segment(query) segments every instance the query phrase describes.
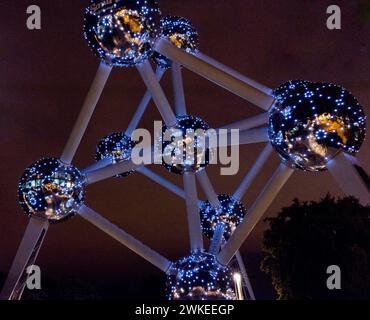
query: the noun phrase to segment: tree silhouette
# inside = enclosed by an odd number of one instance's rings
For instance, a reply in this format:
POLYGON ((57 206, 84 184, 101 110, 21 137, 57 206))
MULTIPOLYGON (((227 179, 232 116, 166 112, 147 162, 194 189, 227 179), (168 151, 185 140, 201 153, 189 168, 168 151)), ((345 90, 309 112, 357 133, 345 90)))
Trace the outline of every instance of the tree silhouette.
POLYGON ((352 197, 348 197, 336 200, 328 195, 318 202, 301 202, 295 199, 290 207, 283 208, 277 217, 264 219, 269 222, 270 228, 264 232, 263 248, 265 256, 262 261, 261 270, 271 276, 273 285, 280 299, 370 299, 370 221, 369 217, 370 207, 365 207, 359 204, 358 200, 352 197), (326 283, 329 276, 326 272, 329 265, 338 265, 341 270, 341 290, 328 290, 326 283))

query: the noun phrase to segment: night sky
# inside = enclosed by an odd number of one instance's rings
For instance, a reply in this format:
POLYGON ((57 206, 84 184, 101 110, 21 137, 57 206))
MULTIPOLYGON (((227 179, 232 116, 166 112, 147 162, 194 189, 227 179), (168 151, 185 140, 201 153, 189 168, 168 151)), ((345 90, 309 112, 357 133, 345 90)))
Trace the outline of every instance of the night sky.
MULTIPOLYGON (((82 35, 83 11, 89 0, 54 0, 18 1, 2 0, 0 4, 0 191, 0 272, 5 273, 9 268, 28 221, 17 202, 16 192, 18 179, 27 166, 44 156, 60 156, 100 61, 90 51, 82 35), (40 5, 42 12, 42 31, 29 31, 26 27, 26 7, 32 4, 40 5)), ((226 0, 200 1, 160 0, 163 15, 181 15, 191 20, 200 32, 201 51, 248 76, 272 88, 290 79, 302 79, 339 83, 351 91, 363 105, 366 113, 370 115, 370 21, 361 16, 357 0, 335 1, 342 9, 342 30, 330 31, 326 28, 326 8, 333 2, 322 0, 266 0, 262 1, 226 0)), ((189 249, 184 201, 171 194, 138 173, 123 179, 110 179, 88 187, 85 203, 170 259, 177 259, 187 254, 189 249)), ((88 280, 93 283, 126 283, 129 292, 143 286, 145 277, 160 274, 154 267, 79 217, 50 228, 37 262, 41 266, 44 277, 60 277, 71 276, 88 280)), ((94 161, 95 147, 100 138, 112 132, 125 130, 146 88, 135 69, 115 69, 109 80, 73 163, 82 169, 94 161)), ((201 116, 214 128, 260 113, 258 108, 188 71, 183 71, 187 105, 190 114, 201 116)), ((275 215, 282 206, 289 205, 294 197, 304 200, 315 200, 329 192, 335 195, 342 195, 329 174, 297 172, 289 181, 268 211, 267 215, 275 215)), ((266 225, 262 221, 243 246, 242 252, 258 298, 272 298, 272 291, 265 276, 259 271, 262 237, 266 225)), ((207 170, 218 193, 233 193, 264 144, 241 146, 239 173, 235 176, 219 176, 219 167, 213 166, 207 170)), ((243 200, 248 207, 278 164, 278 157, 274 155, 243 200)), ((153 120, 160 120, 159 114, 151 103, 139 127, 153 129, 153 120)), ((370 144, 367 139, 358 155, 365 169, 370 172, 370 144)), ((181 177, 169 174, 161 166, 151 166, 152 169, 181 186, 181 177)), ((168 75, 164 77, 163 86, 172 102, 170 80, 168 75)))

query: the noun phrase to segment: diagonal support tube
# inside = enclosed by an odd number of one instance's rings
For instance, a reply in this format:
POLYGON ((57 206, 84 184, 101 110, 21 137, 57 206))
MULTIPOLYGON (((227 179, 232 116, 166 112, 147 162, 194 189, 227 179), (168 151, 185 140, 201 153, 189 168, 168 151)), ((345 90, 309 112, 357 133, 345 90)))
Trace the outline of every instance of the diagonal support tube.
POLYGON ((112 69, 113 68, 101 62, 92 84, 83 105, 79 115, 70 135, 61 157, 61 161, 69 165, 72 161, 88 125, 97 104, 107 81, 112 69))
POLYGON ((176 124, 177 120, 165 95, 159 83, 156 78, 150 63, 147 60, 136 66, 143 80, 151 94, 154 101, 165 123, 168 127, 172 127, 176 124))
MULTIPOLYGON (((233 146, 240 145, 267 142, 269 141, 268 130, 265 126, 261 128, 257 128, 236 132, 240 134, 235 136, 235 129, 231 129, 234 131, 231 131, 224 129, 219 129, 217 134, 219 143, 219 147, 233 146)), ((208 138, 207 142, 210 147, 211 145, 210 141, 215 138, 212 135, 212 138, 208 138)))
POLYGON ((256 116, 250 117, 240 121, 238 121, 224 126, 220 129, 238 129, 241 131, 252 129, 258 127, 262 125, 267 125, 268 123, 269 118, 269 114, 266 112, 256 116))
POLYGON ((183 50, 178 48, 165 39, 158 39, 155 45, 155 50, 169 58, 171 60, 182 65, 192 71, 220 86, 258 106, 265 110, 269 109, 273 103, 274 99, 273 97, 255 88, 249 84, 242 81, 234 76, 229 74, 207 62, 204 61, 198 57, 188 53, 183 50))
POLYGON ((94 163, 88 167, 82 170, 81 169, 81 173, 85 175, 92 172, 103 168, 107 166, 112 164, 112 159, 109 157, 107 157, 94 163))
POLYGON ((216 209, 220 207, 220 204, 217 193, 216 193, 210 180, 205 170, 202 170, 196 173, 196 175, 197 179, 201 186, 208 200, 212 206, 216 209))
POLYGON ((107 179, 123 173, 131 171, 137 169, 140 165, 135 164, 132 160, 125 160, 111 165, 109 165, 94 171, 87 172, 85 176, 86 182, 87 186, 88 185, 107 179))
POLYGON ((86 206, 83 205, 79 208, 78 213, 79 215, 109 235, 116 240, 121 243, 134 252, 164 272, 168 272, 167 271, 172 263, 167 259, 138 240, 129 234, 124 231, 114 224, 102 216, 86 206))
POLYGON ((221 222, 217 224, 214 230, 213 237, 212 237, 209 249, 209 253, 215 255, 217 255, 220 249, 224 238, 223 237, 225 229, 225 224, 222 222, 221 222))
MULTIPOLYGON (((153 181, 157 183, 171 192, 183 199, 186 199, 185 191, 161 176, 151 170, 147 168, 142 166, 143 167, 139 167, 136 171, 142 174, 153 181)), ((198 199, 198 207, 202 206, 202 201, 198 199)))
POLYGON ((351 195, 357 197, 362 205, 368 205, 370 202, 370 193, 357 171, 351 162, 344 153, 341 152, 333 159, 328 163, 327 168, 334 178, 339 186, 346 195, 351 195))
POLYGON ((203 251, 203 238, 201 225, 198 205, 198 201, 196 185, 196 181, 194 172, 190 171, 184 171, 183 176, 184 188, 186 196, 186 204, 188 223, 191 252, 203 251))
POLYGON ((265 147, 262 151, 257 159, 249 170, 248 172, 238 187, 233 196, 236 199, 240 201, 243 197, 246 192, 249 188, 254 180, 262 169, 264 165, 268 159, 271 155, 273 149, 270 143, 267 143, 265 147))
POLYGON ((149 169, 145 167, 141 167, 136 170, 136 171, 154 181, 171 192, 177 195, 181 198, 185 199, 186 198, 184 190, 183 190, 177 186, 161 176, 149 169))
POLYGON ((266 128, 255 128, 257 129, 253 129, 242 131, 240 132, 239 143, 239 145, 256 143, 267 142, 269 141, 268 133, 268 129, 266 128))
MULTIPOLYGON (((125 132, 125 134, 130 138, 133 132, 137 127, 149 103, 152 98, 151 91, 147 90, 142 99, 134 115, 125 132)), ((159 82, 162 78, 166 70, 160 67, 157 67, 157 69, 155 75, 156 80, 159 82)))
POLYGON ((201 52, 199 52, 195 55, 202 60, 230 75, 255 88, 268 95, 272 95, 273 91, 272 89, 262 84, 261 84, 254 80, 242 74, 223 64, 208 56, 201 52))
POLYGON ((369 191, 370 193, 370 177, 369 175, 363 167, 359 159, 354 156, 347 154, 345 154, 345 156, 351 163, 355 169, 366 187, 369 191))
POLYGON ((253 288, 250 281, 249 277, 246 270, 244 262, 239 250, 236 253, 236 257, 240 271, 247 289, 249 296, 251 300, 256 300, 253 288))
POLYGON ((218 259, 221 264, 227 265, 236 252, 241 246, 245 240, 263 216, 266 211, 277 195, 294 171, 293 169, 289 168, 283 164, 280 165, 265 187, 255 201, 249 211, 247 216, 243 221, 236 229, 224 247, 218 255, 218 259))
POLYGON ((176 113, 177 116, 182 116, 187 114, 186 107, 183 82, 182 74, 181 65, 173 61, 171 70, 172 76, 172 82, 173 88, 174 98, 176 113))
POLYGON ((34 264, 47 232, 49 224, 47 220, 34 217, 32 217, 29 222, 15 257, 0 295, 0 300, 20 300, 28 277, 26 271, 28 267, 34 264))

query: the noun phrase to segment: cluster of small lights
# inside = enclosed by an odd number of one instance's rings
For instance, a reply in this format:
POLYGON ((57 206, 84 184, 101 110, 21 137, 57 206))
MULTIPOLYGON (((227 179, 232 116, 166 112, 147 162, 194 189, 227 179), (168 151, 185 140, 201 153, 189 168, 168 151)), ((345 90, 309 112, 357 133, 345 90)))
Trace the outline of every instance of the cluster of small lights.
POLYGON ((163 153, 162 155, 163 159, 162 163, 167 170, 173 173, 182 174, 188 170, 195 172, 202 170, 209 164, 210 158, 210 150, 206 146, 205 132, 210 128, 201 118, 192 116, 186 115, 177 117, 177 123, 174 127, 168 128, 167 126, 163 126, 162 131, 162 137, 160 137, 159 142, 162 146, 163 153), (203 133, 203 138, 197 135, 197 132, 203 133), (167 134, 172 139, 166 139, 167 134))
MULTIPOLYGON (((111 159, 112 164, 131 159, 132 148, 134 147, 135 143, 127 136, 123 133, 119 132, 115 132, 101 139, 97 146, 96 151, 95 157, 96 161, 100 161, 107 158, 111 159)), ((127 171, 117 176, 120 177, 125 177, 129 175, 135 171, 127 171)))
POLYGON ((169 300, 236 300, 232 273, 229 268, 218 263, 214 255, 207 253, 194 253, 189 256, 185 257, 178 261, 173 263, 170 269, 167 273, 167 294, 169 300))
POLYGON ((26 169, 20 180, 18 187, 18 195, 20 204, 28 216, 37 216, 46 218, 52 223, 60 222, 76 214, 76 211, 83 202, 84 198, 84 177, 76 168, 71 165, 63 164, 59 159, 53 158, 46 158, 38 161, 26 169))
POLYGON ((231 235, 235 229, 243 220, 247 212, 246 208, 242 203, 231 196, 222 194, 217 196, 220 203, 220 207, 216 209, 211 204, 209 201, 203 201, 200 210, 200 214, 203 232, 210 240, 213 236, 215 229, 218 224, 223 223, 224 225, 224 231, 223 236, 224 240, 228 240, 231 235))
POLYGON ((158 6, 157 0, 92 0, 88 8, 86 8, 84 22, 84 32, 85 38, 93 52, 98 55, 100 59, 109 65, 124 67, 133 66, 149 58, 152 54, 152 46, 159 33, 160 13, 158 6))
MULTIPOLYGON (((199 36, 197 31, 190 21, 184 18, 175 16, 169 16, 161 19, 161 29, 160 36, 171 41, 171 43, 189 53, 194 54, 198 53, 199 47, 199 36)), ((164 69, 171 68, 171 61, 164 56, 154 51, 153 55, 153 59, 158 66, 164 69)))
POLYGON ((360 104, 352 94, 343 88, 334 84, 326 83, 316 83, 300 80, 286 82, 274 91, 274 95, 277 102, 270 111, 269 128, 269 137, 272 144, 286 164, 291 167, 309 171, 319 171, 326 170, 326 164, 341 151, 352 154, 358 152, 365 137, 366 131, 366 117, 360 104))

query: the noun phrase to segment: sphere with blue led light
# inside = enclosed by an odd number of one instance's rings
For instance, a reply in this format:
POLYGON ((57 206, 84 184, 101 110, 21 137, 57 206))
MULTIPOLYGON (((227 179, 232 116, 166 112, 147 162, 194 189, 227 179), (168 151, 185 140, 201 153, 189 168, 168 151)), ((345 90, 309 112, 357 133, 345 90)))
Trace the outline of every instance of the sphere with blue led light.
POLYGON ((84 35, 92 51, 103 61, 108 65, 124 67, 134 66, 149 58, 152 54, 152 46, 159 33, 160 21, 160 9, 159 11, 157 0, 92 0, 90 4, 86 9, 84 23, 84 35))
MULTIPOLYGON (((161 28, 160 37, 164 38, 168 40, 174 45, 188 53, 194 54, 198 52, 199 48, 199 35, 197 31, 193 25, 190 21, 182 17, 173 16, 169 16, 161 19, 161 28)), ((172 63, 169 59, 162 55, 157 52, 153 52, 153 58, 154 62, 160 67, 164 69, 170 68, 172 63)))
POLYGON ((286 82, 274 91, 276 102, 270 111, 269 124, 269 137, 272 144, 286 165, 307 171, 319 171, 326 170, 327 163, 339 153, 344 152, 350 154, 354 154, 358 152, 364 140, 366 132, 366 118, 363 109, 357 99, 348 91, 342 87, 331 83, 317 83, 300 80, 286 82))
POLYGON ((212 154, 206 144, 207 142, 207 131, 209 128, 208 124, 198 117, 186 115, 177 117, 177 123, 172 127, 163 126, 162 133, 159 143, 162 148, 162 163, 167 170, 173 173, 182 175, 186 171, 191 171, 196 172, 205 168, 209 163, 212 154))
MULTIPOLYGON (((98 144, 96 150, 95 157, 96 161, 100 161, 104 159, 110 159, 111 163, 113 164, 131 159, 132 148, 136 145, 128 136, 123 133, 119 132, 115 132, 102 138, 98 144)), ((125 172, 118 175, 117 177, 125 177, 129 175, 134 172, 132 169, 131 171, 125 172)))
POLYGON ((54 223, 60 222, 75 215, 79 207, 83 203, 84 197, 84 178, 78 169, 73 166, 62 163, 59 159, 53 158, 46 158, 38 161, 26 169, 20 180, 18 187, 18 195, 20 204, 25 212, 29 216, 36 216, 46 218, 49 222, 54 223))
POLYGON ((223 225, 223 239, 228 240, 233 232, 236 228, 243 220, 247 213, 245 206, 239 201, 233 197, 225 194, 217 195, 220 203, 220 208, 214 208, 209 201, 203 201, 200 208, 200 215, 203 233, 206 236, 211 239, 217 226, 221 224, 223 225))
POLYGON ((167 273, 167 295, 169 300, 236 300, 231 269, 218 263, 214 255, 207 253, 194 253, 189 256, 185 257, 178 261, 174 262, 167 273))

